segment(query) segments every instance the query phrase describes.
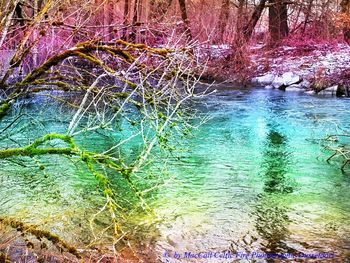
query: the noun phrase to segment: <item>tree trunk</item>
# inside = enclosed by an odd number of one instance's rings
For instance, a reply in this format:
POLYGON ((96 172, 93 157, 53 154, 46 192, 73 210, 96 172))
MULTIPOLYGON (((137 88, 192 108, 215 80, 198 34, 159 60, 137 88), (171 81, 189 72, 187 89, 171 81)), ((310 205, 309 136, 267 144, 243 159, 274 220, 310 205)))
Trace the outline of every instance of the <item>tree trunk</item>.
POLYGON ((141 4, 141 0, 135 0, 134 2, 133 15, 132 22, 132 26, 130 36, 130 40, 131 42, 135 42, 136 41, 138 26, 138 21, 140 16, 140 12, 141 8, 140 9, 141 4))
MULTIPOLYGON (((32 65, 31 65, 34 69, 38 64, 38 49, 37 45, 34 45, 32 49, 33 50, 32 61, 32 65)), ((34 20, 39 11, 39 5, 38 0, 34 0, 33 13, 33 18, 34 20)), ((32 40, 33 42, 36 41, 37 37, 38 37, 37 30, 35 30, 33 31, 32 40)))
POLYGON ((246 0, 239 0, 237 12, 236 29, 234 40, 231 47, 231 51, 230 53, 226 58, 230 63, 230 67, 231 67, 237 72, 242 72, 246 67, 247 69, 247 61, 246 42, 243 36, 243 24, 245 19, 244 12, 244 7, 246 3, 246 0))
MULTIPOLYGON (((342 0, 340 4, 341 6, 341 12, 348 17, 350 14, 350 0, 342 0)), ((346 23, 343 28, 343 36, 345 41, 350 45, 350 27, 349 23, 346 23)))
POLYGON ((116 7, 114 3, 112 1, 109 5, 109 12, 110 16, 108 21, 110 25, 109 29, 110 35, 110 39, 116 38, 115 37, 114 27, 115 21, 116 11, 116 7))
POLYGON ((308 7, 305 14, 305 18, 303 27, 302 32, 304 34, 305 34, 307 25, 309 21, 310 18, 313 5, 313 1, 315 0, 309 0, 308 7))
POLYGON ((38 6, 39 10, 42 8, 43 4, 43 0, 38 0, 38 6))
POLYGON ((218 26, 218 34, 217 38, 216 38, 218 42, 222 42, 224 40, 224 36, 226 28, 228 21, 230 10, 230 0, 222 0, 221 9, 219 17, 218 26))
POLYGON ((108 1, 107 1, 103 4, 102 13, 102 19, 103 33, 103 37, 107 42, 109 39, 109 31, 108 22, 109 16, 108 1))
POLYGON ((115 10, 115 6, 112 1, 106 1, 103 8, 104 15, 103 16, 103 24, 105 28, 104 31, 104 33, 106 41, 109 41, 113 39, 114 37, 113 27, 114 23, 115 10))
POLYGON ((287 4, 282 1, 284 0, 269 0, 269 21, 270 45, 275 46, 273 45, 278 45, 279 42, 288 35, 289 31, 288 25, 288 21, 287 4))
POLYGON ((123 21, 123 25, 122 36, 121 38, 126 41, 128 40, 128 32, 129 16, 129 0, 124 0, 124 8, 123 21))
POLYGON ((159 23, 163 20, 167 11, 171 5, 172 4, 172 0, 151 0, 150 3, 150 13, 149 17, 150 21, 154 22, 159 23))
MULTIPOLYGON (((5 20, 4 18, 1 18, 0 23, 0 32, 1 30, 0 47, 1 47, 5 41, 6 38, 10 27, 11 25, 13 14, 14 16, 15 9, 17 6, 19 2, 19 0, 15 0, 13 4, 13 6, 9 4, 8 12, 5 16, 5 20), (5 24, 2 24, 3 23, 5 24)), ((4 11, 4 12, 5 13, 7 10, 4 11)))
POLYGON ((234 41, 234 46, 240 46, 244 45, 245 42, 242 34, 243 32, 243 24, 245 19, 244 18, 244 14, 243 16, 244 10, 245 0, 239 0, 237 12, 236 29, 234 41))
POLYGON ((249 41, 252 35, 256 25, 261 16, 266 4, 266 1, 268 0, 260 0, 259 4, 256 6, 248 23, 244 26, 243 27, 243 35, 246 41, 249 41))
POLYGON ((185 0, 179 0, 179 3, 181 15, 184 25, 184 30, 185 36, 187 41, 191 41, 192 39, 192 33, 191 33, 189 21, 186 8, 185 0))
POLYGON ((16 15, 19 20, 20 18, 19 22, 20 26, 23 26, 24 25, 24 21, 23 18, 24 20, 23 14, 22 3, 20 2, 16 5, 15 9, 16 15))

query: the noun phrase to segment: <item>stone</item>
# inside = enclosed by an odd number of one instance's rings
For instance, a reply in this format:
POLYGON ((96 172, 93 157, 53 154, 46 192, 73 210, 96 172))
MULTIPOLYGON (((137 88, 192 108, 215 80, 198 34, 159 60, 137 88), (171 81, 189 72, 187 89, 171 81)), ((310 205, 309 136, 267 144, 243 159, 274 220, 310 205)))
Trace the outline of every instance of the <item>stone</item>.
POLYGON ((305 79, 304 79, 297 85, 301 85, 299 86, 304 89, 309 89, 311 85, 310 81, 309 81, 305 79))
POLYGON ((302 78, 298 75, 297 75, 292 72, 287 72, 283 74, 282 75, 282 76, 275 77, 272 83, 272 87, 273 85, 276 89, 280 89, 285 90, 288 86, 302 82, 302 78))
POLYGON ((338 85, 334 85, 334 86, 329 87, 323 90, 318 93, 320 95, 325 95, 336 96, 337 92, 337 91, 339 87, 338 85))
POLYGON ((262 76, 261 76, 253 78, 251 82, 254 84, 259 85, 265 86, 270 85, 271 85, 271 84, 274 80, 276 76, 274 74, 270 73, 267 74, 262 76))
POLYGON ((299 92, 303 92, 306 90, 299 84, 295 84, 291 85, 285 88, 285 91, 299 92))
POLYGON ((306 93, 304 94, 314 95, 317 93, 313 90, 309 90, 304 92, 306 93))

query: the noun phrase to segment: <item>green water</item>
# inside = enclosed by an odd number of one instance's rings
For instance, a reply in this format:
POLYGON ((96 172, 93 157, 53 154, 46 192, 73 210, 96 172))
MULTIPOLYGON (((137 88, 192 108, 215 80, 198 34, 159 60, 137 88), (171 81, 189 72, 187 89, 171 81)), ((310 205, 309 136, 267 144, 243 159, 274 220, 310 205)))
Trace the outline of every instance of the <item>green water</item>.
MULTIPOLYGON (((205 99, 198 107, 202 115, 210 116, 210 120, 199 128, 182 146, 181 158, 170 158, 167 164, 167 184, 147 195, 147 201, 154 211, 153 217, 135 213, 132 220, 143 222, 148 227, 142 233, 151 240, 160 262, 222 262, 245 261, 244 254, 251 256, 255 253, 289 253, 296 256, 300 253, 333 253, 341 263, 350 257, 350 173, 341 173, 338 162, 334 161, 329 164, 325 161, 331 153, 323 150, 319 140, 329 134, 340 133, 341 129, 350 130, 349 100, 341 99, 321 98, 291 93, 253 89, 242 92, 236 90, 222 91, 205 99), (214 253, 225 252, 237 255, 235 259, 226 260, 214 258, 206 259, 184 259, 185 253, 214 253)), ((81 164, 65 158, 49 156, 38 160, 46 166, 45 173, 37 169, 38 165, 35 161, 26 159, 1 161, 0 180, 1 184, 0 199, 0 215, 20 218, 47 228, 71 243, 87 243, 91 238, 91 231, 86 222, 104 203, 94 179, 81 164)), ((56 111, 53 118, 39 123, 31 114, 26 128, 30 133, 14 133, 10 138, 2 138, 2 148, 16 145, 17 141, 29 141, 47 132, 63 132, 67 125, 64 112, 56 111)), ((96 149, 102 149, 114 142, 97 138, 80 138, 80 145, 91 145, 96 149)), ((147 167, 147 172, 159 173, 156 163, 147 167)), ((36 106, 30 105, 23 112, 37 112, 36 106)), ((265 258, 255 259, 265 263, 265 258)), ((122 188, 121 195, 128 190, 122 188)), ((125 149, 132 155, 132 149, 125 149)), ((116 188, 124 185, 116 183, 116 188)), ((102 218, 100 224, 105 225, 102 218)))
MULTIPOLYGON (((340 133, 339 128, 350 129, 349 100, 328 99, 274 91, 254 90, 245 92, 233 91, 222 92, 208 98, 201 111, 210 113, 211 120, 194 133, 194 137, 189 143, 190 152, 184 155, 182 160, 171 162, 171 170, 177 177, 174 183, 158 192, 154 204, 158 215, 165 217, 165 223, 158 226, 161 232, 157 247, 160 255, 168 250, 171 259, 162 258, 163 262, 178 262, 173 258, 175 252, 183 257, 185 252, 213 252, 229 251, 237 255, 236 260, 244 260, 244 255, 237 256, 240 251, 251 256, 253 252, 274 253, 290 253, 296 256, 300 253, 334 253, 340 261, 350 257, 350 179, 349 174, 342 174, 337 163, 330 165, 325 162, 330 153, 321 151, 322 147, 315 139, 323 138, 328 134, 340 133)), ((216 259, 203 259, 203 262, 214 262, 216 259)))

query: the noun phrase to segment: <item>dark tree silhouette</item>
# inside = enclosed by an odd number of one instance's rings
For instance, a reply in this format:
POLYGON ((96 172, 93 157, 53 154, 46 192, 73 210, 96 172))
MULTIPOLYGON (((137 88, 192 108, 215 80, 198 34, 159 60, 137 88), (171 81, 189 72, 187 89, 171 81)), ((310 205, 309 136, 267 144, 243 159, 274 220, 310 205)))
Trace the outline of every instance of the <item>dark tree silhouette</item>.
POLYGON ((248 41, 251 37, 258 21, 260 18, 265 7, 267 0, 260 0, 259 4, 256 6, 253 12, 251 17, 246 25, 243 26, 243 35, 246 41, 248 41))
POLYGON ((224 36, 226 28, 228 21, 230 10, 230 1, 228 0, 222 0, 221 9, 219 17, 218 26, 217 25, 218 29, 217 41, 219 42, 224 40, 224 36))
POLYGON ((179 3, 181 15, 184 25, 184 31, 186 38, 186 40, 192 40, 192 34, 190 29, 190 25, 187 12, 185 0, 179 0, 179 3))
POLYGON ((270 41, 270 45, 274 46, 278 44, 283 38, 287 37, 289 33, 288 22, 287 4, 282 0, 269 0, 269 25, 270 41))
MULTIPOLYGON (((350 13, 350 0, 342 0, 340 4, 341 6, 341 12, 344 14, 349 15, 350 13)), ((349 25, 345 25, 343 29, 343 33, 344 39, 350 46, 350 29, 349 25)))
POLYGON ((129 19, 129 9, 130 3, 129 5, 129 0, 124 0, 124 9, 123 20, 123 24, 122 39, 124 40, 128 40, 127 34, 128 30, 126 29, 128 29, 129 19))

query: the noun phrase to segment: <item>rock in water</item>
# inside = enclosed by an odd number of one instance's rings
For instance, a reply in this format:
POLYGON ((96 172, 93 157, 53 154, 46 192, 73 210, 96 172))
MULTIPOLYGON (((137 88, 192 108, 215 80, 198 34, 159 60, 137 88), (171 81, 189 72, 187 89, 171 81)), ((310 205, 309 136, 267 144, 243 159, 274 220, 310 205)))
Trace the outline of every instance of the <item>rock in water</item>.
POLYGON ((294 85, 291 85, 285 88, 285 91, 298 92, 304 92, 305 90, 305 89, 301 87, 301 86, 297 84, 292 84, 294 85))
POLYGON ((258 85, 266 86, 271 84, 274 80, 276 76, 274 74, 270 73, 259 77, 256 77, 252 79, 252 83, 258 85))
POLYGON ((338 85, 334 85, 334 86, 329 87, 325 89, 324 89, 317 94, 321 95, 325 95, 336 96, 337 92, 339 88, 339 86, 338 85))
POLYGON ((302 82, 302 78, 298 75, 297 75, 292 72, 286 72, 281 76, 275 77, 272 83, 272 86, 274 86, 274 88, 284 90, 289 86, 302 82))

